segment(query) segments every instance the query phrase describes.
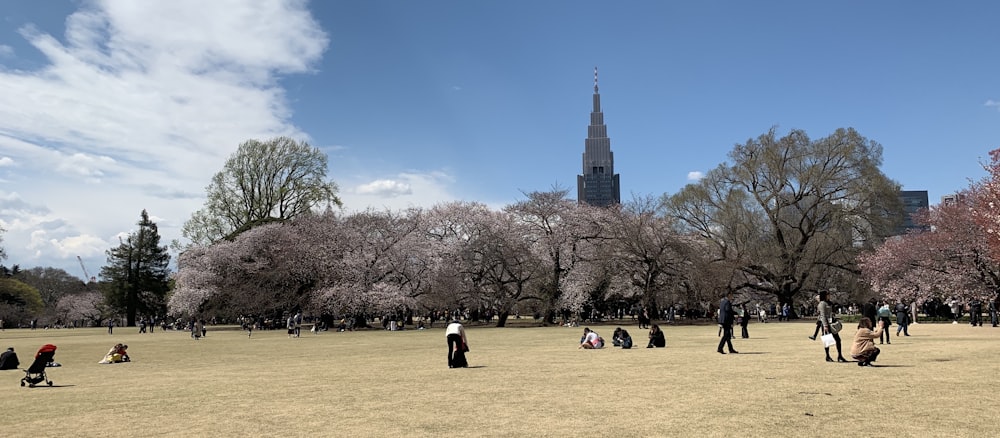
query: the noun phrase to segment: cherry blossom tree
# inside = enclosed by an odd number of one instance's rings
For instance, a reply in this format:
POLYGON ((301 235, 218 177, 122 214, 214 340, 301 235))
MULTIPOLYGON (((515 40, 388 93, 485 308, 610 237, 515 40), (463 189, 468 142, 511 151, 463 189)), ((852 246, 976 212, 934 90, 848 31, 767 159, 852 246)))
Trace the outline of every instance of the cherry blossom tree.
POLYGON ((1000 260, 1000 149, 990 151, 990 161, 983 166, 988 173, 987 177, 973 184, 968 191, 955 197, 970 204, 974 220, 980 225, 985 234, 985 239, 990 250, 991 256, 996 260, 1000 260))
POLYGON ((109 316, 110 310, 104 303, 104 299, 100 292, 94 291, 85 291, 62 295, 59 299, 55 307, 55 312, 61 320, 70 325, 89 326, 95 326, 100 325, 101 321, 107 316, 109 316))
POLYGON ((690 242, 676 231, 673 219, 664 215, 652 197, 638 198, 611 211, 608 243, 611 247, 609 263, 616 275, 622 278, 616 291, 625 298, 638 297, 652 314, 656 314, 663 300, 676 301, 670 296, 687 276, 693 254, 690 242))
POLYGON ((929 226, 932 231, 914 232, 888 241, 873 251, 859 257, 860 266, 864 277, 876 293, 889 300, 920 303, 932 299, 946 300, 950 298, 967 299, 993 296, 1000 287, 1000 265, 990 256, 989 235, 977 220, 972 204, 977 198, 966 192, 959 195, 957 203, 938 206, 917 216, 915 220, 918 224, 929 226))
POLYGON ((422 278, 417 278, 417 272, 424 272, 428 265, 420 259, 425 254, 417 251, 417 245, 421 243, 422 231, 419 210, 400 212, 368 210, 348 216, 342 221, 343 231, 340 244, 339 278, 331 282, 325 282, 316 300, 327 309, 349 313, 356 316, 356 323, 365 323, 361 316, 373 314, 406 314, 416 307, 416 297, 423 293, 422 278))
MULTIPOLYGON (((567 198, 568 190, 555 187, 551 191, 526 193, 527 199, 515 203, 506 207, 503 212, 514 216, 515 220, 522 222, 534 240, 533 248, 537 253, 538 259, 545 264, 547 275, 539 278, 539 294, 543 301, 542 308, 545 312, 545 322, 555 324, 555 316, 561 305, 559 303, 566 292, 564 283, 567 276, 581 260, 580 251, 587 241, 601 238, 602 229, 594 219, 598 208, 578 203, 567 198)), ((568 300, 575 309, 577 299, 568 300)))

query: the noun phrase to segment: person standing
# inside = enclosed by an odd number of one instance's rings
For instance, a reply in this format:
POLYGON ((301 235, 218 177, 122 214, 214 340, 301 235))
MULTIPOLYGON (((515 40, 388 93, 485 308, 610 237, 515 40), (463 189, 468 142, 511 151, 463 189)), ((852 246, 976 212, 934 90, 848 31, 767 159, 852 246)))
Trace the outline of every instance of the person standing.
POLYGON ((448 346, 448 364, 449 368, 464 368, 469 367, 464 353, 468 351, 468 346, 466 334, 464 327, 457 318, 446 327, 446 338, 448 346))
MULTIPOLYGON (((818 303, 817 309, 819 321, 822 325, 822 330, 824 334, 832 334, 835 341, 838 357, 836 362, 847 362, 842 353, 842 342, 839 334, 831 329, 831 325, 833 318, 833 312, 832 307, 829 303, 828 291, 823 290, 817 297, 818 303)), ((826 362, 834 362, 830 355, 829 346, 825 346, 826 358, 826 362)))
POLYGON ((114 322, 113 318, 109 318, 107 323, 108 333, 110 335, 114 334, 113 333, 114 322))
POLYGON ((721 354, 727 354, 723 349, 724 346, 728 347, 728 352, 734 354, 739 353, 733 347, 731 342, 733 331, 733 325, 735 317, 732 304, 733 292, 728 290, 726 295, 720 302, 718 321, 722 328, 723 333, 717 348, 717 352, 721 354))
POLYGON ((892 313, 887 302, 882 302, 878 310, 878 321, 882 323, 883 329, 880 334, 880 345, 883 341, 887 344, 891 344, 891 337, 888 329, 891 325, 891 317, 892 313))
MULTIPOLYGON (((988 307, 991 320, 992 327, 998 327, 998 311, 1000 311, 1000 292, 989 303, 989 307, 988 307)), ((0 320, 0 326, 2 326, 2 320, 0 320)))
POLYGON ((878 320, 878 309, 876 305, 876 299, 872 298, 862 306, 862 317, 868 317, 873 323, 878 320))
POLYGON ((908 334, 909 316, 908 311, 909 307, 900 300, 895 307, 896 318, 897 328, 897 338, 902 330, 905 336, 911 336, 908 334))
POLYGON ((749 338, 748 330, 748 326, 750 318, 750 315, 747 308, 745 303, 740 306, 742 311, 741 314, 740 324, 741 330, 741 338, 745 339, 749 338))
POLYGON ((982 300, 977 297, 972 299, 970 303, 970 321, 972 326, 982 326, 981 316, 982 310, 982 300))
POLYGON ((298 338, 300 336, 303 316, 301 310, 295 314, 294 319, 294 337, 298 338))
POLYGON ((958 320, 961 316, 961 306, 958 300, 953 297, 950 299, 949 304, 953 320, 953 324, 958 324, 958 320))

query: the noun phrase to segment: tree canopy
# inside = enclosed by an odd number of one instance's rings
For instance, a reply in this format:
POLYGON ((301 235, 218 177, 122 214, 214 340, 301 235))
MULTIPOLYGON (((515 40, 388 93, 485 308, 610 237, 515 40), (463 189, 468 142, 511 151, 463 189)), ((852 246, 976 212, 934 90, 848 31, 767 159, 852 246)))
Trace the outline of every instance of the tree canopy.
POLYGON ((713 260, 744 274, 731 288, 755 290, 775 295, 782 302, 791 303, 800 292, 845 287, 841 273, 857 274, 856 255, 861 250, 881 243, 902 216, 902 207, 898 195, 899 185, 880 172, 882 147, 851 129, 839 129, 831 135, 814 141, 802 131, 794 130, 781 138, 772 130, 735 147, 729 155, 731 161, 712 170, 698 183, 687 186, 675 195, 664 197, 664 203, 685 230, 696 233, 708 242, 713 260))
POLYGON ((318 207, 340 206, 341 202, 337 195, 337 185, 332 181, 326 179, 327 167, 327 156, 319 149, 287 137, 277 137, 266 141, 248 140, 241 144, 225 163, 223 170, 216 174, 206 189, 207 195, 205 206, 193 214, 183 227, 182 234, 194 244, 209 244, 240 233, 253 226, 269 222, 286 220, 309 212, 318 207))

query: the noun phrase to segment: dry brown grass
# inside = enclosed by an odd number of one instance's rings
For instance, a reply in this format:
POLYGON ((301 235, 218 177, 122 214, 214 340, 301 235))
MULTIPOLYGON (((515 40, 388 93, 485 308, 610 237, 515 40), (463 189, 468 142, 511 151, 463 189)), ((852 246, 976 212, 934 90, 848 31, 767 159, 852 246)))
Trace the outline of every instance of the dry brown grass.
MULTIPOLYGON (((56 387, 20 388, 21 371, 0 371, 0 434, 7 436, 611 436, 635 437, 656 436, 997 436, 997 372, 1000 355, 1000 329, 946 324, 914 325, 909 338, 894 337, 874 368, 824 362, 820 342, 807 340, 812 323, 769 323, 750 325, 751 340, 735 339, 740 355, 717 355, 715 326, 666 326, 667 349, 577 350, 581 328, 470 328, 470 369, 447 369, 443 329, 304 334, 300 339, 288 339, 283 331, 255 332, 251 340, 239 330, 210 330, 206 339, 195 341, 179 331, 141 335, 120 327, 114 337, 99 329, 0 332, 0 347, 15 346, 25 368, 36 349, 44 343, 58 344, 56 359, 64 367, 48 369, 56 387), (133 363, 100 366, 97 362, 115 341, 129 344, 133 363)), ((630 327, 639 347, 644 347, 645 331, 630 327)), ((593 327, 609 340, 614 325, 593 327)))

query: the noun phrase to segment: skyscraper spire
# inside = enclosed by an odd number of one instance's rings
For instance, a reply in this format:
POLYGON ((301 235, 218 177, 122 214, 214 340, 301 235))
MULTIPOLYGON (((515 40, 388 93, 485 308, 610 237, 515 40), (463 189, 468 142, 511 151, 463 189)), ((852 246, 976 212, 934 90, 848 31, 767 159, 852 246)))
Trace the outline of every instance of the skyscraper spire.
POLYGON ((600 103, 600 95, 598 91, 598 85, 597 66, 594 70, 594 82, 593 109, 590 116, 590 123, 588 127, 588 135, 585 141, 585 150, 582 157, 582 173, 577 177, 578 193, 578 202, 599 206, 615 205, 620 203, 620 176, 614 172, 614 160, 600 103))

